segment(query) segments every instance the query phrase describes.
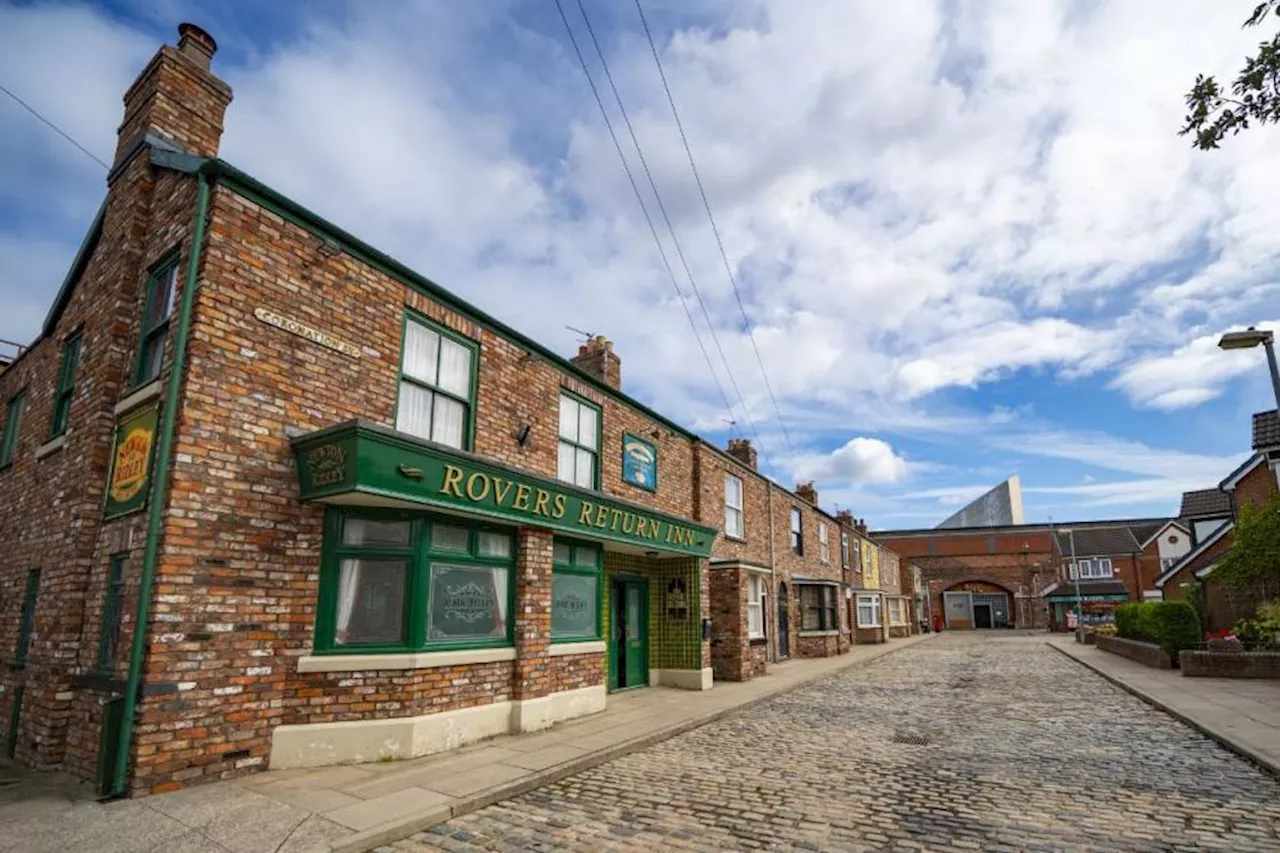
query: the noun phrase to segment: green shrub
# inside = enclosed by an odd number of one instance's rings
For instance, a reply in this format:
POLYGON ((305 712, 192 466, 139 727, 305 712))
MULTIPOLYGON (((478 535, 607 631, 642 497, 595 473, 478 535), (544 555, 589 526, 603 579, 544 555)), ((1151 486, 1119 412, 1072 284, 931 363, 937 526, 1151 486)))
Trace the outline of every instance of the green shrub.
POLYGON ((1261 651, 1276 650, 1280 645, 1276 639, 1277 632, 1280 632, 1280 600, 1274 600, 1258 607, 1253 617, 1238 621, 1232 631, 1246 649, 1261 651))
POLYGON ((1197 612, 1192 605, 1184 601, 1144 602, 1140 628, 1146 638, 1161 646, 1175 662, 1183 649, 1194 649, 1200 646, 1202 638, 1197 612))
POLYGON ((1147 603, 1143 602, 1132 602, 1117 606, 1114 613, 1116 633, 1122 638, 1139 639, 1143 636, 1140 628, 1143 609, 1147 603))

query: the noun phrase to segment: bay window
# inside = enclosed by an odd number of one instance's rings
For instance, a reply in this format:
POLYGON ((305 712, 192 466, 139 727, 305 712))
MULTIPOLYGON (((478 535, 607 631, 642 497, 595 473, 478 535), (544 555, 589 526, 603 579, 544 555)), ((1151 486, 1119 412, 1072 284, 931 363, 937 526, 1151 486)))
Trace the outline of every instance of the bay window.
POLYGON ((724 531, 727 536, 742 540, 745 536, 743 508, 743 483, 738 477, 731 475, 725 475, 724 486, 725 523, 724 531))
POLYGON ((834 585, 803 584, 799 586, 801 609, 801 631, 826 631, 838 629, 836 596, 837 590, 834 585))
POLYGON ((553 566, 551 616, 551 636, 553 642, 599 640, 600 636, 599 618, 600 614, 599 597, 602 567, 601 550, 598 545, 556 538, 553 547, 553 566))
POLYGON ((764 602, 765 598, 764 585, 764 576, 750 571, 747 575, 747 626, 749 639, 761 639, 765 637, 764 620, 764 602))
POLYGON ((875 628, 881 626, 879 601, 877 595, 857 595, 857 628, 875 628))
POLYGON ((396 651, 502 645, 510 645, 511 577, 515 561, 514 530, 404 512, 365 512, 331 509, 327 517, 315 645, 317 652, 367 652, 375 649, 396 651))
POLYGON ((598 464, 600 421, 600 412, 597 407, 574 395, 562 392, 560 398, 560 411, 558 457, 558 479, 585 488, 593 489, 598 488, 598 464))
POLYGON ((401 359, 401 377, 396 415, 396 429, 420 438, 459 449, 467 449, 472 414, 476 345, 414 314, 406 316, 401 359))

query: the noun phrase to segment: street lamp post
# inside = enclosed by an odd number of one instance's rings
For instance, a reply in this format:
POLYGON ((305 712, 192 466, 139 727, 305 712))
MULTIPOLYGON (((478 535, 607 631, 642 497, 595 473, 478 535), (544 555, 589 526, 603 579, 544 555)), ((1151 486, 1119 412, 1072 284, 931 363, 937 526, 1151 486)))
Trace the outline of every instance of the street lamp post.
POLYGON ((1059 528, 1059 532, 1068 534, 1070 546, 1070 562, 1069 571, 1073 572, 1074 576, 1075 602, 1075 609, 1077 617, 1076 636, 1078 641, 1083 640, 1082 599, 1080 589, 1080 573, 1076 558, 1073 530, 1072 528, 1059 528))
POLYGON ((1219 348, 1225 350, 1247 349, 1255 347, 1260 344, 1264 347, 1269 367, 1273 390, 1278 409, 1280 409, 1280 374, 1274 350, 1274 336, 1271 331, 1259 330, 1251 326, 1246 331, 1227 332, 1221 338, 1218 344, 1219 348))

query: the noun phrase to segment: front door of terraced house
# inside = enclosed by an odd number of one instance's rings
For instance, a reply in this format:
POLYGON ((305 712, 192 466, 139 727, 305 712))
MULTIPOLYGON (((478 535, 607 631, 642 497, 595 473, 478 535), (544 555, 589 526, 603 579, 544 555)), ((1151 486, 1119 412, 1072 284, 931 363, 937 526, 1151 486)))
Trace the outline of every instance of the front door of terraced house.
POLYGON ((611 611, 610 652, 610 689, 618 690, 649 685, 648 654, 648 581, 641 578, 626 577, 613 580, 611 611))

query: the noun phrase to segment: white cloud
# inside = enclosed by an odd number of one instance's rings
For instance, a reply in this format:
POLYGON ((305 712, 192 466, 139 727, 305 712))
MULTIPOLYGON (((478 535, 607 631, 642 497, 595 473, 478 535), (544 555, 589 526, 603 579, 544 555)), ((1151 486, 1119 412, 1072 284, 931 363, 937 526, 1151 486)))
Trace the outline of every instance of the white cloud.
MULTIPOLYGON (((1196 406, 1218 396, 1223 392, 1228 381, 1244 374, 1266 369, 1262 354, 1259 350, 1223 351, 1216 346, 1222 332, 1201 336, 1167 354, 1151 355, 1133 362, 1124 368, 1112 382, 1111 386, 1125 392, 1135 405, 1169 411, 1196 406)), ((1257 324, 1259 329, 1280 330, 1280 320, 1257 324)), ((1236 326, 1221 331, 1241 330, 1244 326, 1236 326)))
POLYGON ((854 485, 885 484, 901 482, 908 474, 909 464, 905 459, 896 453, 889 443, 877 438, 855 437, 829 454, 799 458, 795 463, 797 479, 818 479, 820 487, 829 484, 844 488, 854 485))

